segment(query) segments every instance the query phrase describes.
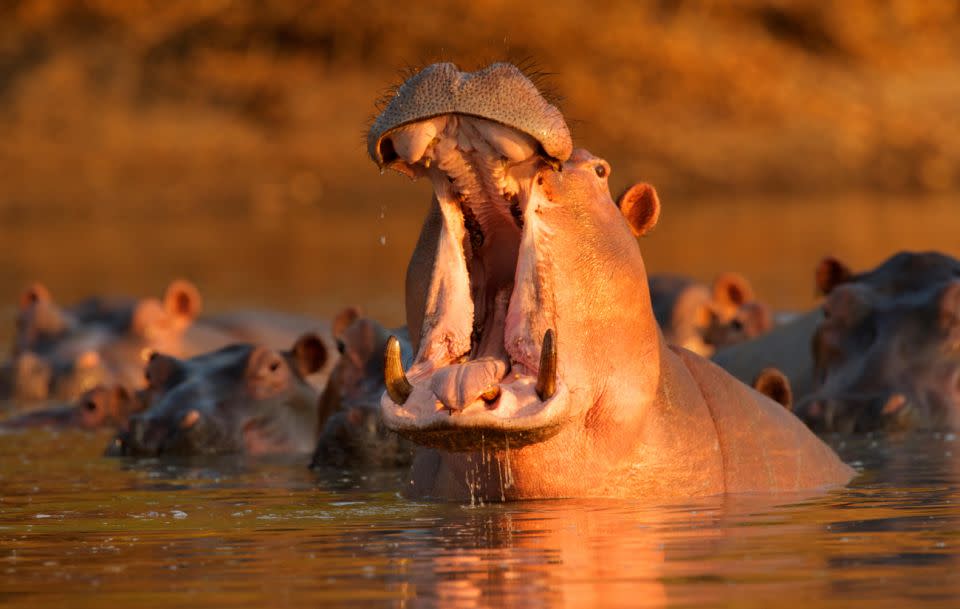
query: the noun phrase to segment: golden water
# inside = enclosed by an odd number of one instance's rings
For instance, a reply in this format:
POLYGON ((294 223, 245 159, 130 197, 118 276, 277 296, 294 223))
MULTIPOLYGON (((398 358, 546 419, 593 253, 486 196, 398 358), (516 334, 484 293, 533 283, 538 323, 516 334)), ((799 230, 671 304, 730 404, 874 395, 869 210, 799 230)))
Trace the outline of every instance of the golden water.
POLYGON ((475 507, 413 502, 397 496, 401 475, 393 472, 309 472, 302 462, 261 462, 239 459, 167 462, 99 458, 106 438, 75 433, 31 432, 0 437, 0 603, 13 607, 329 607, 354 605, 396 607, 774 606, 845 607, 955 606, 960 596, 960 442, 952 435, 836 441, 841 453, 865 472, 848 488, 808 497, 727 497, 664 505, 637 502, 564 500, 475 507))
MULTIPOLYGON (((668 505, 599 501, 551 501, 475 507, 411 502, 398 497, 400 472, 308 472, 304 460, 262 462, 239 459, 175 462, 101 458, 107 436, 36 431, 0 436, 0 605, 15 607, 326 607, 367 605, 397 607, 771 606, 848 607, 958 606, 960 594, 960 443, 954 435, 832 439, 844 458, 865 471, 849 488, 807 498, 729 497, 668 505)), ((41 279, 65 302, 94 293, 160 294, 170 278, 185 275, 199 284, 209 310, 268 306, 329 317, 344 305, 359 304, 388 323, 401 323, 403 273, 425 206, 426 188, 412 187, 403 200, 378 196, 399 178, 372 176, 370 194, 340 208, 284 210, 257 216, 209 216, 199 211, 151 218, 31 218, 1 224, 0 345, 9 338, 16 294, 30 279, 41 279)), ((660 226, 641 243, 649 270, 685 272, 707 279, 722 270, 740 270, 754 279, 759 296, 782 308, 803 308, 813 303, 812 268, 821 255, 833 253, 864 269, 899 249, 938 249, 959 254, 960 216, 953 201, 874 200, 862 197, 839 200, 765 201, 730 199, 678 205, 666 200, 660 226)))

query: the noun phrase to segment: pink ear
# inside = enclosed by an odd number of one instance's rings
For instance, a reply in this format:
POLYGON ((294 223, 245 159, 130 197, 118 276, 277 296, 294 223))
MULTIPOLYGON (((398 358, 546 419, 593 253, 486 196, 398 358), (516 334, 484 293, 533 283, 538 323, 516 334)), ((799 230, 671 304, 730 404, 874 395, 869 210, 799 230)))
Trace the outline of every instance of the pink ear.
POLYGON ((753 381, 752 385, 754 389, 784 406, 789 411, 793 411, 793 397, 791 385, 789 379, 777 368, 770 367, 762 370, 753 381))
POLYGON ((960 280, 951 280, 942 291, 939 298, 940 316, 940 323, 942 328, 949 329, 956 327, 960 321, 960 280))
POLYGON ((815 271, 815 281, 817 290, 820 295, 827 295, 836 287, 841 284, 849 281, 853 276, 852 271, 844 264, 835 257, 829 256, 822 259, 818 264, 815 271))
POLYGON ((322 340, 316 335, 312 333, 307 333, 298 338, 291 351, 292 357, 298 370, 303 377, 308 376, 320 370, 324 365, 328 358, 327 349, 322 340))
POLYGON ((343 334, 348 327, 361 317, 361 312, 358 307, 350 306, 340 311, 335 317, 333 321, 331 330, 334 337, 338 339, 342 338, 343 334))
POLYGON ((627 189, 618 199, 617 204, 635 236, 643 236, 655 227, 659 218, 661 205, 654 187, 646 183, 637 183, 627 189))
POLYGON ((750 282, 743 276, 737 273, 727 272, 720 275, 714 280, 713 289, 714 298, 717 302, 734 307, 738 307, 749 301, 754 300, 754 293, 750 282))
POLYGON ((36 282, 29 286, 21 293, 18 301, 20 310, 23 311, 40 302, 52 302, 52 297, 50 292, 42 283, 36 282))
POLYGON ((176 279, 167 287, 164 297, 164 308, 172 316, 183 321, 190 322, 197 318, 202 310, 202 298, 198 289, 192 282, 182 279, 176 279))

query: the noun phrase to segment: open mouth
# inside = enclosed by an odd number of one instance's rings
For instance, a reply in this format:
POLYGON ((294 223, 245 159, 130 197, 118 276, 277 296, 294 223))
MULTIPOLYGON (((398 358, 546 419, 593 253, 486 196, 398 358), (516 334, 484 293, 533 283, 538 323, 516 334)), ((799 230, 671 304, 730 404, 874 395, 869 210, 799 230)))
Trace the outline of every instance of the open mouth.
POLYGON ((422 272, 430 275, 425 300, 419 346, 410 370, 403 372, 397 341, 391 340, 387 350, 387 393, 381 401, 386 426, 416 442, 450 450, 471 450, 481 446, 519 446, 544 440, 558 432, 566 418, 568 397, 558 356, 551 280, 550 229, 539 217, 545 207, 552 205, 543 185, 542 173, 562 170, 560 162, 546 154, 535 138, 493 121, 461 114, 447 114, 395 128, 382 136, 376 147, 383 164, 414 177, 429 177, 439 204, 440 226, 432 263, 422 265, 422 272))

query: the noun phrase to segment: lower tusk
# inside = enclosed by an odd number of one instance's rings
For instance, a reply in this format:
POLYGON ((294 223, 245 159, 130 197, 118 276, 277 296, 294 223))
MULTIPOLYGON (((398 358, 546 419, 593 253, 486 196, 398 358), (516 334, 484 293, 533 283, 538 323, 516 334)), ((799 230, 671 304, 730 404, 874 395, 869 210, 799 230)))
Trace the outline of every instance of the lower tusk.
POLYGON ((541 355, 539 371, 535 389, 538 397, 541 401, 545 401, 551 398, 556 392, 557 362, 557 354, 553 329, 549 329, 544 333, 541 355))
POLYGON ((399 340, 394 336, 390 336, 387 342, 385 354, 385 361, 384 378, 387 392, 390 398, 398 405, 402 405, 406 402, 413 390, 412 386, 406 377, 403 367, 399 340))

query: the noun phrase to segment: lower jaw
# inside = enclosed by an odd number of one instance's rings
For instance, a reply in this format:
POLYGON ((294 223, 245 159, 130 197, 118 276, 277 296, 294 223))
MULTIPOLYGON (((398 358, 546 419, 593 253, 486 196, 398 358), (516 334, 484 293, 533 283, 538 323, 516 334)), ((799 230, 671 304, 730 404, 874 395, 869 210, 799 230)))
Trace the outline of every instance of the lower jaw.
POLYGON ((562 428, 562 423, 557 422, 543 426, 509 430, 493 427, 461 427, 445 425, 417 428, 402 428, 393 430, 399 435, 419 445, 430 448, 452 452, 471 452, 489 450, 506 450, 519 448, 547 441, 559 433, 562 428))

